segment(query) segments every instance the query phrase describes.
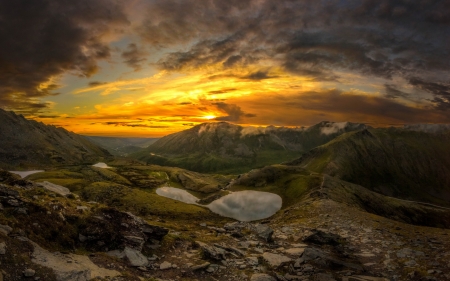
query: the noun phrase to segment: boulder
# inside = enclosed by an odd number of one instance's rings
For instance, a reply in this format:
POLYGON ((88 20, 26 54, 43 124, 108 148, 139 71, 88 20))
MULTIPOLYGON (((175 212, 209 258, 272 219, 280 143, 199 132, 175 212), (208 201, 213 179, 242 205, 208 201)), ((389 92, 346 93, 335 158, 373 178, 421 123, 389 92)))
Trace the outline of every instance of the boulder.
POLYGON ((222 260, 226 259, 226 251, 223 249, 213 246, 211 246, 205 243, 198 241, 196 241, 196 244, 199 245, 202 250, 205 257, 208 258, 219 261, 222 260))
POLYGON ((148 261, 148 260, 141 252, 134 249, 133 248, 125 247, 124 251, 123 252, 125 256, 128 260, 132 267, 133 266, 138 267, 147 266, 149 262, 148 261))
POLYGON ((263 224, 258 224, 255 228, 254 230, 257 236, 261 238, 267 242, 272 241, 272 236, 274 231, 268 226, 263 224))

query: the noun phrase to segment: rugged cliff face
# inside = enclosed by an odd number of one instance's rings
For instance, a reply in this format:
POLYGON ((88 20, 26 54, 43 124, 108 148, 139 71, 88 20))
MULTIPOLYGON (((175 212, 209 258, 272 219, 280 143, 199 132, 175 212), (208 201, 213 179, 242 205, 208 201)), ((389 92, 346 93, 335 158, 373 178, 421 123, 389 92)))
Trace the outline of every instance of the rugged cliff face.
POLYGON ((32 120, 28 120, 21 115, 17 115, 12 112, 8 112, 0 109, 0 167, 6 168, 27 167, 40 167, 61 164, 68 164, 87 163, 106 158, 111 157, 110 153, 89 141, 84 137, 68 131, 62 128, 47 125, 32 120))

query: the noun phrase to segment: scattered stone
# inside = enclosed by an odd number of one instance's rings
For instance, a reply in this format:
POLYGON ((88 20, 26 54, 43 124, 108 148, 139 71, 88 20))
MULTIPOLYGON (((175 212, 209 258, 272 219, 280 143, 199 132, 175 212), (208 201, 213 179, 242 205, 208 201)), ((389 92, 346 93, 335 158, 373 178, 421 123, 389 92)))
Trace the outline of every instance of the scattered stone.
POLYGON ((262 255, 263 259, 267 262, 269 266, 273 268, 277 268, 282 265, 283 265, 292 261, 291 259, 285 256, 277 254, 273 254, 267 252, 262 255))
POLYGON ((263 274, 259 273, 257 274, 253 274, 250 279, 250 281, 275 281, 277 280, 273 277, 267 274, 263 274))
POLYGON ((31 277, 35 275, 35 270, 27 268, 26 270, 25 268, 24 275, 26 277, 31 277))
POLYGON ((249 265, 255 266, 259 264, 259 262, 258 258, 254 257, 247 257, 246 260, 249 265))
POLYGON ((129 261, 132 267, 133 266, 138 267, 143 266, 147 266, 148 264, 148 259, 140 252, 134 249, 127 247, 126 246, 123 252, 129 261))
POLYGON ((7 225, 1 225, 0 223, 0 232, 4 234, 5 235, 9 235, 9 234, 13 229, 7 225))
POLYGON ((417 262, 414 260, 410 260, 404 263, 404 265, 408 267, 413 267, 417 265, 417 262))
POLYGON ((210 264, 209 262, 205 262, 205 263, 198 265, 193 266, 190 268, 194 271, 202 269, 206 269, 210 264))
POLYGON ((166 270, 172 268, 172 264, 166 261, 164 261, 164 262, 160 264, 160 269, 162 270, 166 270))
POLYGON ((205 243, 198 241, 196 241, 196 244, 200 246, 206 258, 210 258, 218 261, 226 259, 225 255, 226 253, 227 252, 223 249, 216 247, 208 245, 205 243))
POLYGON ((215 264, 210 264, 206 270, 207 272, 212 273, 216 272, 219 268, 219 265, 215 264))
POLYGON ((272 241, 272 236, 274 231, 269 226, 261 224, 258 224, 255 228, 255 233, 256 231, 257 236, 263 239, 267 242, 272 241))
POLYGON ((301 256, 304 252, 305 248, 290 248, 292 249, 288 249, 283 252, 286 254, 296 256, 301 256))
POLYGON ((6 253, 6 244, 3 242, 1 242, 0 245, 0 255, 5 255, 6 253))

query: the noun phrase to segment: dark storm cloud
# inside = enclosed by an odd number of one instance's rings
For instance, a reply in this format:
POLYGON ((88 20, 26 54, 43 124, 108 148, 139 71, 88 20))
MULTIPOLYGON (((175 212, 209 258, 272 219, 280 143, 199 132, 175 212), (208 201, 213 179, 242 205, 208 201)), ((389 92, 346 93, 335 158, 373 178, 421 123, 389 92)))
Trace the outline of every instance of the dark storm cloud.
MULTIPOLYGON (((187 50, 170 53, 158 62, 160 68, 173 71, 177 71, 199 67, 214 63, 221 63, 225 69, 240 64, 254 63, 270 57, 286 70, 295 75, 307 76, 316 81, 339 81, 339 71, 349 71, 390 80, 395 77, 401 77, 407 80, 411 77, 417 77, 429 83, 441 84, 448 82, 450 63, 450 2, 446 0, 411 1, 407 0, 375 0, 315 1, 311 0, 253 1, 232 2, 224 1, 195 1, 191 0, 175 6, 173 1, 159 2, 149 11, 154 11, 154 16, 139 28, 142 35, 154 44, 169 45, 192 43, 192 47, 187 50), (158 18, 156 12, 165 16, 158 18)), ((433 90, 437 99, 446 99, 444 95, 433 90)), ((428 87, 415 85, 419 89, 429 92, 428 87)))
POLYGON ((251 73, 250 74, 242 78, 246 79, 255 80, 260 80, 274 78, 278 77, 279 76, 275 76, 269 75, 268 71, 259 71, 251 73))
POLYGON ((387 98, 393 99, 400 98, 404 98, 408 97, 408 94, 397 89, 396 89, 394 85, 387 84, 383 85, 385 86, 386 95, 384 96, 387 98))
POLYGON ((39 103, 37 99, 50 95, 57 85, 46 87, 40 86, 51 78, 69 71, 80 76, 89 77, 98 70, 97 60, 110 58, 111 48, 100 40, 101 36, 113 28, 127 23, 127 19, 122 11, 120 1, 98 0, 82 0, 78 1, 62 0, 42 0, 36 1, 18 0, 16 1, 0 1, 0 37, 3 41, 0 45, 0 75, 1 79, 0 88, 0 106, 14 108, 26 108, 32 112, 46 107, 46 103, 39 103))
POLYGON ((94 87, 104 85, 108 83, 106 82, 96 81, 92 81, 88 83, 89 88, 90 87, 94 87))
POLYGON ((132 68, 136 71, 139 71, 142 67, 142 63, 146 61, 146 54, 143 50, 139 49, 137 45, 133 43, 129 44, 126 50, 121 55, 127 65, 132 68))
POLYGON ((246 113, 237 105, 233 104, 229 104, 222 102, 218 102, 216 103, 212 104, 216 106, 218 110, 229 115, 221 117, 214 118, 216 119, 214 120, 223 121, 227 121, 234 122, 241 121, 243 117, 248 117, 248 118, 257 116, 255 114, 247 113, 246 113))
POLYGON ((438 83, 425 81, 418 78, 411 78, 409 82, 412 85, 420 89, 431 93, 435 97, 430 101, 435 104, 437 109, 442 110, 450 110, 450 83, 438 83))

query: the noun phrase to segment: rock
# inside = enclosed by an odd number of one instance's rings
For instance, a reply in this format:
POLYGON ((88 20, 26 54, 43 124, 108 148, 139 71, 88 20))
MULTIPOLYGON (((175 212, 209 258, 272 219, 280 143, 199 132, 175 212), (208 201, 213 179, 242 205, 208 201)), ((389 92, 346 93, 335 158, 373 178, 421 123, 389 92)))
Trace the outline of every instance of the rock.
POLYGON ((267 274, 257 273, 258 274, 253 274, 250 279, 250 281, 275 281, 277 280, 273 277, 267 274))
POLYGON ((27 268, 26 270, 25 268, 24 275, 26 277, 31 277, 35 275, 35 270, 27 268))
POLYGON ((123 252, 124 254, 127 258, 132 266, 138 267, 143 266, 147 266, 148 264, 148 260, 141 252, 131 248, 127 247, 126 246, 123 252))
POLYGON ((262 255, 262 256, 265 262, 266 261, 267 262, 269 266, 273 268, 277 268, 282 265, 283 265, 292 261, 291 259, 285 256, 277 254, 269 253, 267 252, 262 255))
POLYGON ((79 210, 84 211, 89 209, 89 207, 85 206, 77 206, 76 209, 79 210))
POLYGON ((39 265, 52 269, 56 276, 57 280, 65 281, 69 280, 86 281, 98 277, 101 279, 107 276, 111 277, 120 276, 120 272, 99 267, 90 260, 88 256, 71 254, 51 253, 30 240, 28 242, 34 246, 34 250, 32 256, 32 262, 39 265))
POLYGON ((343 276, 342 281, 388 281, 390 280, 386 278, 376 277, 369 276, 353 275, 355 276, 344 277, 343 276))
POLYGON ((87 239, 87 237, 81 234, 79 234, 78 238, 80 242, 85 242, 87 239))
POLYGON ((324 254, 321 250, 313 248, 307 247, 309 248, 305 248, 302 257, 302 259, 307 262, 308 261, 324 256, 324 254))
POLYGON ((284 251, 284 253, 289 255, 296 256, 301 256, 304 252, 305 248, 290 248, 292 249, 288 249, 284 251))
POLYGON ((13 229, 7 225, 1 225, 0 223, 0 232, 4 234, 5 235, 9 235, 9 234, 13 229))
POLYGON ((225 255, 226 253, 227 252, 223 249, 208 245, 205 243, 198 241, 196 241, 196 244, 199 245, 203 252, 206 258, 210 258, 218 261, 226 259, 225 255))
POLYGON ((339 240, 341 237, 335 234, 330 233, 326 233, 320 230, 314 230, 312 234, 303 239, 304 242, 312 243, 320 245, 337 245, 339 244, 339 240))
POLYGON ((3 242, 1 242, 0 245, 0 255, 5 255, 6 253, 6 244, 3 242))
POLYGON ((414 260, 410 260, 404 263, 404 265, 408 267, 413 267, 417 265, 417 262, 414 260))
POLYGON ((152 239, 161 240, 164 236, 168 234, 169 230, 163 227, 151 225, 145 222, 144 222, 142 226, 141 225, 142 231, 142 232, 146 235, 148 239, 152 239))
POLYGON ((206 270, 207 272, 212 273, 213 273, 218 270, 219 266, 220 265, 214 264, 210 264, 206 270))
POLYGON ((164 262, 160 264, 160 269, 162 270, 166 270, 172 268, 172 264, 166 261, 164 261, 164 262))
POLYGON ((255 227, 255 232, 257 235, 259 237, 263 239, 267 242, 272 241, 273 230, 268 226, 267 225, 259 224, 255 227))
POLYGON ((247 257, 246 260, 249 265, 255 266, 259 264, 258 258, 254 257, 247 257))
POLYGON ((190 268, 194 271, 202 269, 206 269, 210 264, 209 262, 205 262, 205 263, 198 265, 193 266, 190 268))

